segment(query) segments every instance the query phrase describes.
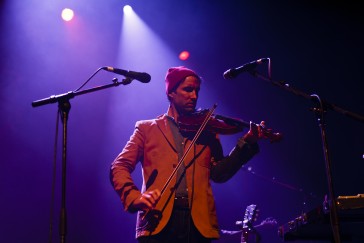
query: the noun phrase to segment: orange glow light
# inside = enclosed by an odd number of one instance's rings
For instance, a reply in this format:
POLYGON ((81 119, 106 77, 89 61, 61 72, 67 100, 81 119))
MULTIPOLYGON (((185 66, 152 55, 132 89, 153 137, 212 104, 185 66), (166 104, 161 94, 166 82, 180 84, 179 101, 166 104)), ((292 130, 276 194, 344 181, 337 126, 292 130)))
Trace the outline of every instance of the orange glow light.
POLYGON ((191 54, 187 51, 182 51, 179 55, 179 59, 184 61, 188 59, 190 55, 191 54))

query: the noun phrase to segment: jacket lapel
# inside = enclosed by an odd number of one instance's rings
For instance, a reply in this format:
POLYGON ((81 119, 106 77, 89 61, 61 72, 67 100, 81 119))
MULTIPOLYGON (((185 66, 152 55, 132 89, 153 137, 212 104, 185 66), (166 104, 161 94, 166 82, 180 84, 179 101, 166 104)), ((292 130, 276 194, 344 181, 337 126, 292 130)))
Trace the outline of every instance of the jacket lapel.
POLYGON ((167 141, 175 152, 177 152, 175 144, 173 135, 171 130, 169 126, 168 125, 168 119, 165 114, 160 117, 156 119, 156 121, 158 128, 159 128, 166 139, 167 141))

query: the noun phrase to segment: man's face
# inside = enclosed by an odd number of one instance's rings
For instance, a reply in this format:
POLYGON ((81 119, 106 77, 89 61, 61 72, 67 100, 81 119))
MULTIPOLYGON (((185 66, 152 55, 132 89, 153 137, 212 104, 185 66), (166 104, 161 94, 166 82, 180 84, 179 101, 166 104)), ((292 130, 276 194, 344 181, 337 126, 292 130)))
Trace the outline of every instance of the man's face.
POLYGON ((172 105, 175 107, 179 114, 184 114, 194 112, 197 104, 199 89, 200 91, 200 81, 197 77, 193 76, 189 76, 185 78, 185 80, 180 83, 176 90, 172 92, 169 94, 172 105))

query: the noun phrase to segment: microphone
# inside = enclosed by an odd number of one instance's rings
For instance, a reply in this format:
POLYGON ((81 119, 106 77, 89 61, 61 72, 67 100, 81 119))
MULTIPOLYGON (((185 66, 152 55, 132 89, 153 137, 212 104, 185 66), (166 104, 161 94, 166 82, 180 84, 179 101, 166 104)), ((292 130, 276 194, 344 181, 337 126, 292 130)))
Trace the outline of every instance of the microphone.
POLYGON ((269 61, 269 58, 263 58, 247 63, 239 67, 230 69, 226 71, 225 71, 223 75, 224 79, 231 79, 235 78, 241 73, 246 72, 250 72, 254 70, 257 66, 261 64, 269 61))
POLYGON ((151 77, 148 73, 142 72, 129 71, 121 69, 110 67, 102 67, 102 69, 107 71, 115 73, 133 79, 135 79, 143 83, 147 83, 150 82, 151 78, 151 77))

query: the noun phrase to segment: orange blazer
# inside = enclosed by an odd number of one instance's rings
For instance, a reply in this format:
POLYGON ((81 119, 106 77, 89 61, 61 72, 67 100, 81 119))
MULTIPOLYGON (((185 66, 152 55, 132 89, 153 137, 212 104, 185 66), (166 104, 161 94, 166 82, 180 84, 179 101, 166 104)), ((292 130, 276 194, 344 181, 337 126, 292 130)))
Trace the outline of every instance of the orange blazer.
MULTIPOLYGON (((141 196, 142 191, 166 188, 163 192, 162 196, 155 209, 149 212, 138 211, 136 230, 136 238, 156 234, 164 228, 170 218, 173 207, 174 192, 173 187, 176 182, 176 176, 172 177, 170 183, 166 186, 167 181, 178 163, 178 156, 172 132, 168 124, 168 117, 164 114, 155 119, 139 121, 136 123, 134 132, 122 151, 112 163, 110 173, 111 183, 118 194, 126 211, 135 212, 132 206, 133 201, 141 196), (139 161, 142 165, 143 183, 140 190, 135 184, 131 175, 139 161)), ((250 145, 240 139, 237 145, 228 156, 224 156, 218 135, 214 134, 203 133, 186 156, 184 162, 186 169, 186 179, 192 218, 195 225, 202 235, 208 238, 219 238, 219 229, 210 179, 216 182, 224 182, 229 179, 249 160, 259 151, 258 144, 250 145)), ((185 151, 189 146, 192 139, 187 139, 185 143, 185 151)))

